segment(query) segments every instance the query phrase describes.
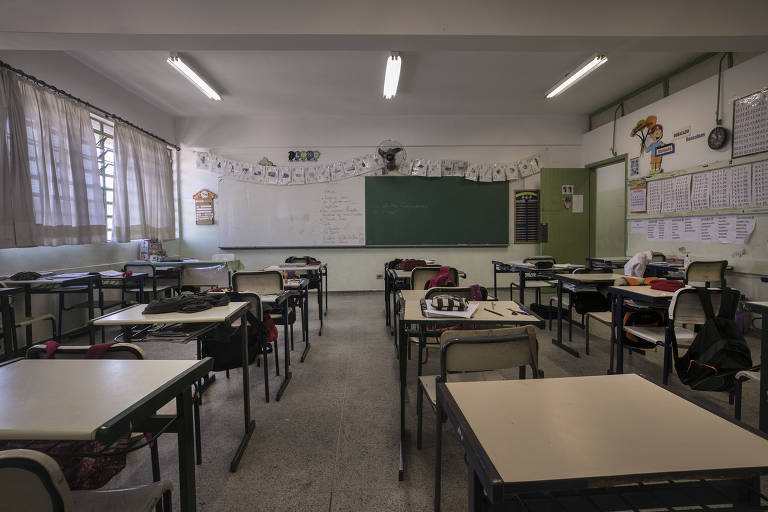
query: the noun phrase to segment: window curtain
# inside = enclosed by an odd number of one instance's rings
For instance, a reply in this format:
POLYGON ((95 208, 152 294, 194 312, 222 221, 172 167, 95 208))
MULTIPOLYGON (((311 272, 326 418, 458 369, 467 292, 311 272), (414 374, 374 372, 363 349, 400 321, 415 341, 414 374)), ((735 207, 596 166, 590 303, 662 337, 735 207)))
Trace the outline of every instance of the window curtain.
POLYGON ((131 127, 118 123, 115 127, 115 165, 113 223, 113 240, 120 242, 146 238, 169 240, 175 238, 175 220, 172 165, 169 151, 164 144, 131 127))
MULTIPOLYGON (((50 246, 106 242, 106 217, 97 161, 97 150, 89 111, 77 103, 24 80, 18 80, 18 85, 26 124, 27 160, 35 224, 31 245, 45 245, 50 246)), ((17 174, 23 179, 23 166, 16 158, 21 172, 17 174)))
POLYGON ((0 73, 0 248, 26 247, 36 245, 39 233, 35 218, 28 152, 26 126, 22 99, 16 74, 3 69, 0 73))

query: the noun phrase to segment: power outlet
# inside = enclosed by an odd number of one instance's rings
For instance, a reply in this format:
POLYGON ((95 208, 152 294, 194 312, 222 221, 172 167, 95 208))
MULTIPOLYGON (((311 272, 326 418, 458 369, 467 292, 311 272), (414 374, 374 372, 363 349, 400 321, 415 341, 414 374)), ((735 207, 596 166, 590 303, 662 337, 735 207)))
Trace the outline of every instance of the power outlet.
POLYGON ((383 280, 383 274, 377 274, 376 277, 377 280, 383 280))

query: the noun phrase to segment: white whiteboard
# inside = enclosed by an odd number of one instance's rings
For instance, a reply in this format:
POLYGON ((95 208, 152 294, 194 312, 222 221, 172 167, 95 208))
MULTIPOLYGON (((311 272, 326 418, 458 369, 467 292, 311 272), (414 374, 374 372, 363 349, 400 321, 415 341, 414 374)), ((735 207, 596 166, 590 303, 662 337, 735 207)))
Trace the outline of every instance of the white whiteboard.
POLYGON ((365 240, 364 177, 356 177, 340 181, 318 184, 287 186, 265 185, 222 179, 219 183, 219 196, 217 202, 219 248, 365 246, 365 240))

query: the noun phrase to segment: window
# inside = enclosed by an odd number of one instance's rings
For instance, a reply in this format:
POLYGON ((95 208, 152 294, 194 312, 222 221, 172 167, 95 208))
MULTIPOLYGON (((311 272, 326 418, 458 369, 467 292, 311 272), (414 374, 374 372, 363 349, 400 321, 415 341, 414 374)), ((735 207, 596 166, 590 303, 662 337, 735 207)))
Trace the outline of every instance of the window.
POLYGON ((113 222, 114 167, 114 123, 98 116, 92 114, 91 119, 94 131, 94 135, 96 140, 99 172, 106 215, 107 237, 108 242, 112 240, 113 222))

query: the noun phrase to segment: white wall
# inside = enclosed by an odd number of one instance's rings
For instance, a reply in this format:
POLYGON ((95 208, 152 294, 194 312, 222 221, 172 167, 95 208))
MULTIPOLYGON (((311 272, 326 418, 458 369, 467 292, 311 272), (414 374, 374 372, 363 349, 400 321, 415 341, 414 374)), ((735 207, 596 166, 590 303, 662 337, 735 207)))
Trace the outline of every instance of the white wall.
MULTIPOLYGON (((663 142, 675 142, 675 154, 663 157, 663 170, 669 172, 709 163, 729 160, 731 153, 730 143, 720 150, 715 151, 708 148, 706 136, 689 142, 673 139, 672 135, 675 130, 691 125, 691 134, 708 133, 715 125, 715 102, 717 91, 717 77, 713 76, 690 87, 645 107, 619 119, 616 124, 616 152, 632 158, 639 155, 640 143, 639 138, 630 136, 630 132, 638 120, 655 114, 664 128, 663 142)), ((735 269, 729 284, 738 287, 750 297, 768 297, 768 287, 760 283, 756 276, 768 274, 768 216, 760 213, 755 231, 746 245, 708 243, 650 242, 642 235, 628 234, 628 254, 650 249, 674 256, 681 256, 681 246, 695 259, 728 259, 735 269)), ((724 126, 732 128, 732 101, 768 85, 768 54, 763 54, 724 71, 720 108, 724 126)), ((610 149, 612 145, 613 123, 609 123, 583 135, 582 163, 586 165, 611 157, 610 149)), ((649 156, 646 152, 640 159, 640 176, 647 176, 649 168, 649 156)))
MULTIPOLYGON (((118 115, 170 141, 175 140, 174 123, 172 117, 115 83, 62 52, 7 52, 0 52, 0 59, 12 66, 49 83, 95 105, 118 115)), ((106 243, 71 246, 0 249, 0 274, 7 274, 27 270, 46 270, 103 268, 105 264, 116 263, 137 258, 137 243, 106 243)), ((34 304, 35 311, 56 312, 55 300, 42 301, 42 297, 36 296, 34 304)), ((64 325, 64 330, 83 324, 80 312, 69 315, 64 325)), ((178 253, 178 241, 165 243, 170 253, 178 253)))
MULTIPOLYGON (((464 159, 485 162, 516 160, 540 152, 544 157, 545 166, 570 167, 578 165, 580 154, 580 134, 586 121, 583 117, 481 116, 405 116, 401 117, 344 117, 293 119, 287 118, 181 119, 178 126, 179 139, 185 146, 180 155, 181 187, 182 252, 184 256, 207 257, 219 251, 217 226, 195 226, 192 195, 202 188, 217 190, 217 177, 209 172, 195 169, 193 149, 213 149, 225 157, 255 162, 265 155, 278 165, 287 163, 287 150, 295 148, 317 149, 322 152, 320 163, 336 161, 371 152, 382 139, 395 138, 406 145, 409 158, 464 159)), ((248 269, 258 269, 282 261, 290 254, 309 254, 329 264, 329 289, 334 290, 370 290, 383 288, 383 281, 376 280, 376 274, 381 274, 384 262, 396 257, 429 257, 467 272, 469 283, 492 284, 491 259, 511 260, 537 254, 538 245, 512 245, 505 248, 429 248, 395 249, 376 248, 275 250, 263 249, 234 251, 248 269)), ((522 182, 512 182, 509 188, 539 188, 539 179, 536 175, 522 182)), ((269 194, 270 186, 259 186, 260 193, 269 194)), ((510 211, 510 241, 512 237, 512 217, 510 211)), ((500 283, 508 283, 509 277, 502 277, 500 283)))

